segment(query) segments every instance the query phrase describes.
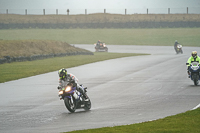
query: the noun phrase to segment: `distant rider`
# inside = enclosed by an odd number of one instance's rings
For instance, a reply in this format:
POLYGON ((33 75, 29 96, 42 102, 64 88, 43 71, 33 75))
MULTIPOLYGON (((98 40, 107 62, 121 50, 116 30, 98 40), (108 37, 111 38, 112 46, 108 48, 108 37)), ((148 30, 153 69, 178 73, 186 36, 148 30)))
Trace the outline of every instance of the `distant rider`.
POLYGON ((100 41, 99 39, 96 44, 97 47, 99 47, 101 42, 100 41))
POLYGON ((187 67, 188 77, 190 74, 189 69, 192 62, 199 62, 200 64, 200 58, 197 54, 197 51, 192 51, 191 55, 193 55, 188 59, 187 63, 187 67))
POLYGON ((177 45, 179 44, 177 40, 175 40, 174 47, 174 48, 177 54, 177 45))
POLYGON ((67 83, 71 82, 72 84, 73 82, 73 87, 76 87, 77 91, 81 92, 83 95, 86 101, 88 98, 85 92, 83 87, 78 84, 78 80, 74 75, 69 73, 70 74, 68 74, 66 69, 63 68, 58 71, 59 77, 59 83, 58 90, 60 90, 67 85, 67 83))
POLYGON ((97 44, 100 44, 100 40, 98 40, 97 44))

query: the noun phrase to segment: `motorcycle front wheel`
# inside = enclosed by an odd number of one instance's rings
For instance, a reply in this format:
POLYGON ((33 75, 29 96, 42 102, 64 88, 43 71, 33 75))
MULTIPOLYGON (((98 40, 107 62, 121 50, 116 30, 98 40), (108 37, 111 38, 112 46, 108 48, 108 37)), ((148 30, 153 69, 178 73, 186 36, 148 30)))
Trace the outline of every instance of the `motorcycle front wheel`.
POLYGON ((196 85, 197 86, 199 82, 198 79, 199 81, 199 74, 198 76, 195 72, 192 76, 192 80, 194 81, 194 85, 196 85))
POLYGON ((196 85, 196 87, 199 83, 199 81, 198 80, 194 80, 194 85, 196 85))
POLYGON ((182 48, 181 50, 181 54, 183 54, 182 48))
POLYGON ((105 51, 108 52, 108 48, 106 46, 105 51))
POLYGON ((73 99, 74 98, 70 98, 66 97, 68 98, 64 98, 64 102, 67 109, 72 113, 74 113, 76 109, 76 104, 73 99))

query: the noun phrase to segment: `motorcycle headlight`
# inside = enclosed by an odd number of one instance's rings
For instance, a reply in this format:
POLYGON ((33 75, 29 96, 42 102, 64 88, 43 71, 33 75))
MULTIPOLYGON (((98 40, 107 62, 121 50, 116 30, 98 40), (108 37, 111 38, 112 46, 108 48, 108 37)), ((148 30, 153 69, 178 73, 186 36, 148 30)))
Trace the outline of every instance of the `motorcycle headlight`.
POLYGON ((59 91, 59 95, 62 95, 63 93, 63 91, 59 91))
POLYGON ((67 92, 71 91, 71 86, 68 86, 65 88, 65 92, 67 92))

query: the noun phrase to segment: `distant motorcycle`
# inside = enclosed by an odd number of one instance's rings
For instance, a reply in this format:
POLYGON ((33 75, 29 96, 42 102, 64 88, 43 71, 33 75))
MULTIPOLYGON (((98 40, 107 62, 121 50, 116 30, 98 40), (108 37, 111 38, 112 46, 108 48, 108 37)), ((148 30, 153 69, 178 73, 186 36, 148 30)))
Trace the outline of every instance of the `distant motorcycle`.
POLYGON ((97 43, 93 45, 95 45, 95 50, 96 52, 103 51, 108 52, 108 49, 105 43, 101 42, 98 44, 97 43))
MULTIPOLYGON (((191 79, 194 83, 194 85, 198 85, 199 84, 200 76, 200 69, 199 62, 192 62, 189 68, 190 76, 191 79)), ((189 65, 187 62, 186 65, 189 65)))
MULTIPOLYGON (((73 83, 71 83, 69 82, 66 86, 59 91, 59 95, 60 99, 63 99, 66 107, 71 113, 75 112, 76 109, 78 109, 82 108, 86 110, 90 110, 91 106, 91 102, 88 96, 87 102, 83 96, 83 94, 76 90, 76 87, 73 87, 73 83)), ((86 94, 87 90, 87 88, 88 87, 84 88, 86 94)), ((83 87, 83 85, 80 86, 83 87)))
POLYGON ((179 53, 183 54, 182 45, 181 44, 177 44, 176 53, 179 54, 179 53))

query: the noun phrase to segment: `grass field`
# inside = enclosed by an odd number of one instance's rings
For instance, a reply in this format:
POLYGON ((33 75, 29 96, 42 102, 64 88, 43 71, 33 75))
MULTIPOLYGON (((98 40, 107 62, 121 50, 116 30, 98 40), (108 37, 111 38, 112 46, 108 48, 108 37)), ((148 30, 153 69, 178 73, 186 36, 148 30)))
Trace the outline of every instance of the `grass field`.
POLYGON ((56 71, 62 68, 68 68, 77 66, 81 65, 95 62, 100 61, 117 58, 132 56, 142 55, 143 54, 125 53, 106 53, 102 52, 104 53, 94 53, 94 55, 85 55, 69 56, 52 58, 41 60, 30 61, 22 62, 16 62, 10 63, 0 64, 0 83, 4 82, 18 79, 36 75, 54 71, 56 71))
POLYGON ((7 40, 25 40, 29 39, 44 40, 53 40, 62 41, 66 42, 70 44, 93 44, 97 42, 97 40, 101 40, 107 44, 118 45, 154 45, 169 46, 173 46, 175 41, 176 40, 184 46, 200 46, 200 28, 160 28, 155 29, 18 29, 0 30, 0 39, 7 40))

